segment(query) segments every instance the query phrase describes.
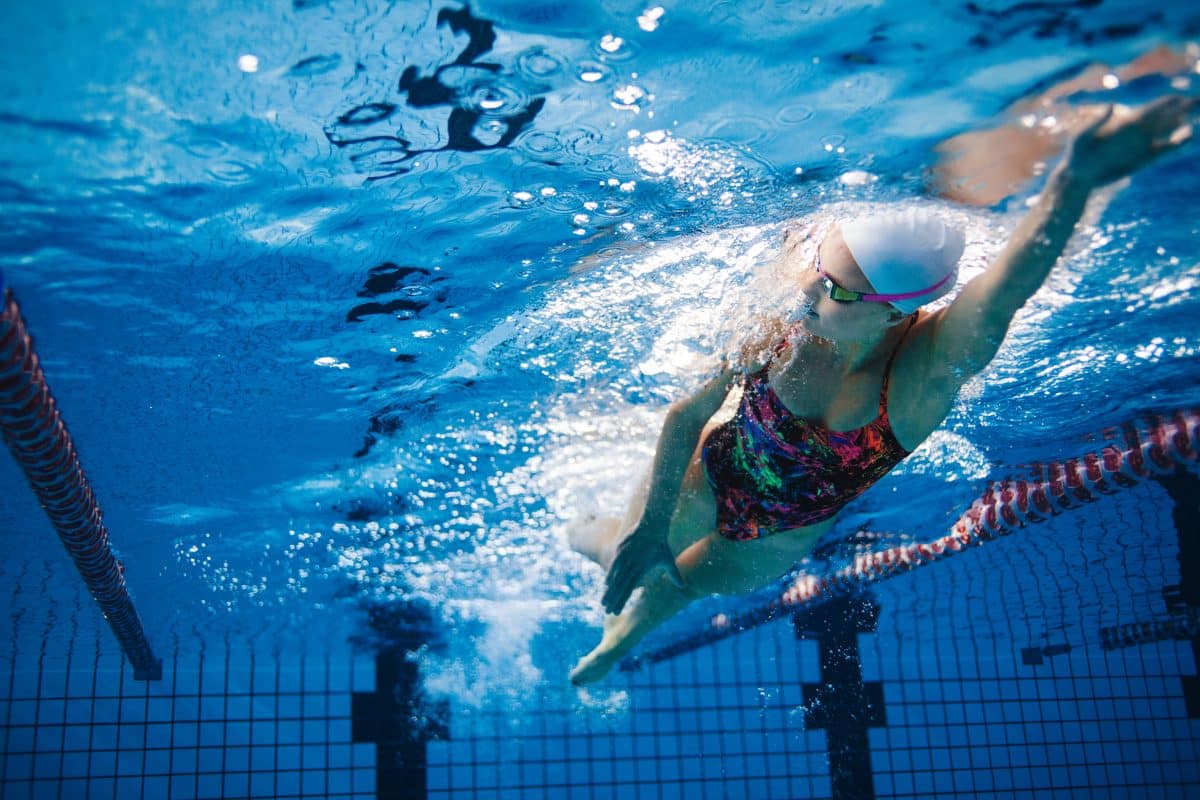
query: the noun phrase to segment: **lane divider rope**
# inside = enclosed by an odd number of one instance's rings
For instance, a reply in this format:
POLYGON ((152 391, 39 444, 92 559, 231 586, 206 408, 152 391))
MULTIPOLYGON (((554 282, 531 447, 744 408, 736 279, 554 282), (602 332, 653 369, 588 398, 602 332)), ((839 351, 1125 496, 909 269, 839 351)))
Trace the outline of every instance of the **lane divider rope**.
POLYGON ((11 289, 5 288, 0 274, 0 421, 0 433, 41 504, 84 581, 133 666, 136 680, 161 680, 163 662, 155 658, 126 587, 123 565, 114 557, 98 503, 81 466, 74 443, 62 419, 11 289))

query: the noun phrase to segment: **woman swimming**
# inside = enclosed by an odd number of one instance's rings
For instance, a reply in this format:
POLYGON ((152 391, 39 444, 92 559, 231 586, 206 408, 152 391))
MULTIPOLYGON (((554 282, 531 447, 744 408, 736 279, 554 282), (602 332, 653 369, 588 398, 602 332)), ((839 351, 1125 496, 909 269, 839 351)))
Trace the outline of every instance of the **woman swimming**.
POLYGON ((1041 286, 1072 235, 1092 191, 1127 175, 1190 138, 1189 99, 1174 96, 1137 110, 1108 106, 1082 111, 1062 162, 1050 175, 1040 197, 986 271, 969 281, 950 303, 934 311, 919 310, 954 288, 963 236, 936 216, 913 211, 863 217, 803 235, 785 232, 781 259, 800 277, 794 290, 806 301, 785 333, 768 358, 740 373, 728 367, 691 397, 673 404, 667 414, 648 481, 624 520, 574 532, 571 545, 608 569, 603 605, 607 613, 601 643, 579 661, 569 677, 578 685, 596 681, 651 630, 702 595, 746 593, 780 577, 811 550, 842 509, 924 441, 948 415, 959 389, 994 358, 1017 311, 1041 286), (736 386, 743 391, 733 418, 719 425, 710 421, 736 386), (639 585, 644 591, 626 608, 627 601, 639 585))

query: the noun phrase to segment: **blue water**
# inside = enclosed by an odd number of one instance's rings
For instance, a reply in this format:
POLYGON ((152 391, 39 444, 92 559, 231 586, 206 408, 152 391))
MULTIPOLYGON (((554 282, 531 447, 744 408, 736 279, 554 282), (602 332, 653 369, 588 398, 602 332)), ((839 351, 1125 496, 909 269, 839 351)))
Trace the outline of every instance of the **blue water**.
MULTIPOLYGON (((45 368, 100 500, 151 641, 188 643, 246 638, 284 648, 344 639, 362 627, 365 604, 410 598, 431 602, 453 643, 441 686, 452 693, 517 697, 530 681, 553 684, 598 635, 600 572, 567 549, 565 529, 580 513, 620 509, 647 464, 667 402, 699 383, 789 218, 871 202, 927 203, 922 178, 936 141, 993 119, 1008 103, 1067 70, 1095 60, 1119 64, 1162 42, 1182 49, 1200 28, 1192 3, 911 4, 747 2, 652 4, 619 2, 431 4, 297 0, 292 3, 7 3, 0 18, 0 266, 20 300, 45 368)), ((1158 161, 1099 203, 1044 289, 1025 307, 998 359, 965 393, 939 434, 849 512, 843 530, 865 523, 902 538, 940 534, 992 477, 1017 464, 1079 453, 1089 435, 1138 413, 1195 405, 1200 284, 1194 198, 1200 178, 1194 145, 1158 161)), ((15 466, 0 458, 0 528, 6 581, 28 588, 5 596, 16 652, 101 629, 15 466)), ((978 272, 1019 218, 1035 188, 989 211, 946 208, 969 230, 968 273, 978 272)), ((1095 610, 1096 588, 1084 574, 1062 604, 1095 610)))

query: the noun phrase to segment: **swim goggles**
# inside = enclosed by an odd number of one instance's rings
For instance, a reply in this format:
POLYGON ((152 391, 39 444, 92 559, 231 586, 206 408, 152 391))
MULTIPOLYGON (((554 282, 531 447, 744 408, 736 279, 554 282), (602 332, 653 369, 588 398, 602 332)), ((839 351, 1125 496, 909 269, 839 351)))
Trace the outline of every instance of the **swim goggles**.
POLYGON ((903 293, 881 294, 866 293, 848 289, 840 285, 827 275, 821 265, 819 249, 815 252, 815 267, 828 297, 835 301, 845 303, 864 301, 869 302, 889 302, 912 299, 935 292, 954 278, 954 271, 949 273, 937 283, 927 288, 916 291, 903 293))

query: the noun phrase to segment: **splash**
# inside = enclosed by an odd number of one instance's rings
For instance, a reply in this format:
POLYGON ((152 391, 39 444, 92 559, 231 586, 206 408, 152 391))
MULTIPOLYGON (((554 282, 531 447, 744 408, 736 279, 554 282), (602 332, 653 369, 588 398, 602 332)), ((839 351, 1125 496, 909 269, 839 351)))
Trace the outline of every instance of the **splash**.
POLYGON ((429 648, 418 655, 426 691, 431 694, 453 698, 459 708, 506 710, 510 713, 521 709, 536 707, 536 697, 531 695, 529 688, 543 684, 543 673, 533 664, 531 642, 542 626, 546 615, 546 605, 538 601, 512 601, 504 603, 477 603, 461 606, 460 611, 469 628, 476 628, 477 636, 469 637, 456 636, 446 653, 438 653, 429 648))

